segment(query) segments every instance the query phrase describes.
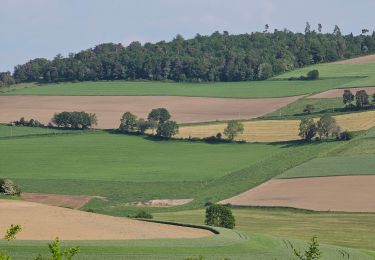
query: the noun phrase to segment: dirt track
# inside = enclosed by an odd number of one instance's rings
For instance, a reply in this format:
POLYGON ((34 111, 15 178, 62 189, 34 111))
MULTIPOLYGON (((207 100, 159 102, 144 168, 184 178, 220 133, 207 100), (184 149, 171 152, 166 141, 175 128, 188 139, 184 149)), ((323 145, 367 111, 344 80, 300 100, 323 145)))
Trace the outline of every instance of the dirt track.
POLYGON ((260 206, 276 206, 300 208, 321 211, 335 211, 358 212, 375 212, 375 176, 339 176, 337 177, 322 177, 310 178, 288 179, 273 179, 257 187, 229 199, 219 202, 224 204, 229 203, 233 205, 260 206))
MULTIPOLYGON (((307 97, 311 99, 314 98, 331 98, 342 97, 344 92, 344 89, 333 89, 320 93, 307 97)), ((355 95, 356 92, 360 90, 364 90, 368 93, 367 94, 371 95, 375 94, 375 87, 364 87, 360 88, 349 88, 354 95, 355 95)))
POLYGON ((361 57, 349 59, 335 62, 331 63, 333 64, 366 64, 375 63, 375 54, 371 55, 369 55, 361 57))
POLYGON ((117 240, 140 239, 175 238, 191 238, 206 237, 214 234, 209 231, 200 229, 169 225, 139 221, 126 218, 113 217, 63 208, 51 206, 30 202, 7 200, 0 200, 0 221, 2 230, 12 224, 17 224, 21 225, 22 229, 21 233, 17 236, 17 240, 51 240, 57 237, 63 240, 117 240))
POLYGON ((167 108, 171 112, 173 119, 181 123, 236 119, 248 119, 258 117, 273 111, 298 99, 300 97, 270 98, 272 99, 241 99, 219 98, 181 97, 161 96, 139 96, 135 97, 129 96, 0 96, 0 123, 7 123, 17 120, 21 117, 28 119, 33 118, 45 123, 49 123, 55 112, 68 111, 83 111, 96 113, 99 123, 97 128, 118 128, 120 118, 124 112, 129 111, 141 117, 146 117, 150 110, 154 108, 163 107, 167 108))

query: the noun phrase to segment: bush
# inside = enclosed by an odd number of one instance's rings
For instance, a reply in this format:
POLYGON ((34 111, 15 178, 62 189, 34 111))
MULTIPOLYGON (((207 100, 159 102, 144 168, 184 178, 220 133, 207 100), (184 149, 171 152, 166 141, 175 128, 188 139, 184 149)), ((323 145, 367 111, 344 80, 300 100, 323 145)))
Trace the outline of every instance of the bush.
POLYGON ((6 179, 0 179, 0 194, 7 195, 17 195, 17 196, 21 194, 21 190, 12 180, 6 179))
POLYGON ((344 131, 340 133, 339 139, 345 141, 347 141, 353 139, 353 134, 351 132, 347 131, 344 131))
POLYGON ((86 129, 91 127, 97 124, 97 118, 95 114, 89 113, 83 112, 85 111, 79 112, 75 111, 73 112, 69 112, 65 111, 60 113, 56 113, 52 119, 52 123, 53 123, 59 127, 69 128, 74 129, 86 129))
POLYGON ((226 206, 216 204, 212 204, 206 208, 206 213, 205 224, 211 226, 221 227, 231 229, 233 229, 235 225, 235 221, 234 217, 230 208, 226 206))
POLYGON ((133 217, 138 218, 149 219, 153 219, 153 218, 152 214, 142 210, 142 211, 139 212, 133 217))
POLYGON ((319 78, 319 71, 317 70, 312 70, 308 72, 307 75, 307 79, 310 80, 318 80, 319 78))
POLYGON ((22 117, 21 116, 20 120, 13 122, 14 125, 19 126, 36 127, 44 127, 44 125, 37 120, 31 119, 28 121, 24 119, 26 118, 22 117))
POLYGON ((179 133, 179 128, 178 124, 174 121, 167 121, 160 124, 159 125, 157 129, 157 136, 158 136, 170 139, 173 136, 179 133))

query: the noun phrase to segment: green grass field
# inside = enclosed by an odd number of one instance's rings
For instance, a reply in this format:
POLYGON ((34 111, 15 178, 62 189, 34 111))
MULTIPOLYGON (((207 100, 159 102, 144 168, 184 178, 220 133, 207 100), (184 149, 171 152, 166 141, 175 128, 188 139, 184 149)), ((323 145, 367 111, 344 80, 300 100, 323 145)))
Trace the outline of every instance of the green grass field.
POLYGON ((15 126, 1 125, 0 123, 0 138, 19 137, 23 136, 36 135, 50 135, 59 134, 74 133, 78 133, 81 131, 73 131, 67 130, 53 129, 45 128, 33 127, 15 126))
POLYGON ((313 99, 302 98, 279 109, 259 118, 266 119, 289 119, 300 118, 306 116, 306 113, 303 111, 306 105, 313 105, 315 108, 312 114, 314 116, 320 116, 324 114, 332 114, 330 115, 336 114, 349 113, 354 111, 345 111, 343 101, 342 103, 342 98, 313 99))
MULTIPOLYGON (((312 236, 317 235, 321 243, 332 244, 347 247, 369 250, 375 250, 375 245, 373 242, 375 239, 375 233, 369 230, 375 230, 375 214, 365 213, 322 213, 303 210, 297 210, 277 208, 234 208, 233 211, 236 221, 236 229, 240 230, 249 234, 258 233, 284 238, 309 240, 312 236)), ((189 211, 184 211, 168 213, 158 213, 154 214, 156 219, 189 223, 202 224, 204 220, 204 210, 191 210, 189 211)))
MULTIPOLYGON (((191 257, 203 256, 207 259, 221 259, 225 258, 242 260, 268 260, 272 259, 285 260, 290 260, 292 253, 291 244, 298 249, 305 249, 307 244, 299 240, 277 238, 266 235, 226 230, 221 230, 221 234, 210 238, 192 239, 173 239, 118 241, 80 241, 64 242, 63 246, 67 247, 76 246, 80 246, 81 251, 77 258, 78 260, 95 259, 101 260, 108 259, 174 259, 181 260, 191 257)), ((32 257, 35 257, 40 251, 43 255, 47 255, 47 243, 43 241, 12 241, 10 242, 0 241, 0 247, 6 250, 14 256, 14 259, 28 260, 32 257)), ((321 245, 324 260, 337 260, 342 259, 343 254, 354 260, 364 260, 371 259, 370 256, 358 250, 340 247, 321 245)))
POLYGON ((239 82, 217 83, 201 83, 197 84, 191 83, 175 83, 171 82, 113 81, 66 83, 40 85, 32 84, 21 84, 8 88, 0 89, 0 95, 50 95, 69 96, 67 95, 88 96, 105 95, 109 96, 113 95, 142 96, 186 96, 209 97, 246 98, 261 98, 280 97, 302 95, 316 93, 339 87, 344 85, 351 81, 358 79, 356 78, 337 78, 333 79, 327 79, 315 81, 299 81, 277 80, 239 82))
POLYGON ((357 79, 347 80, 349 81, 341 86, 344 87, 356 87, 371 86, 375 86, 375 64, 320 64, 298 69, 278 76, 275 78, 283 79, 291 77, 298 77, 304 75, 306 75, 308 71, 315 69, 319 70, 320 77, 325 78, 333 78, 354 77, 358 77, 357 79))
POLYGON ((337 176, 364 175, 374 175, 375 161, 374 162, 375 148, 375 137, 374 133, 375 129, 370 129, 370 130, 362 134, 345 145, 339 146, 328 153, 325 156, 311 160, 294 168, 287 170, 276 178, 293 178, 314 177, 337 176))

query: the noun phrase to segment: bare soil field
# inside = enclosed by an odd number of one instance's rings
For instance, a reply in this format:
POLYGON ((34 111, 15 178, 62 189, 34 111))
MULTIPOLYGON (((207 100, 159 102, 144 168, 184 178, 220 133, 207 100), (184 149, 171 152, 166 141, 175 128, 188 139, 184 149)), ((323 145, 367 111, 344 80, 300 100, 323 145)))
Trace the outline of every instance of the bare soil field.
POLYGON ((53 206, 66 207, 64 208, 78 209, 82 207, 92 199, 95 198, 99 198, 105 201, 105 197, 96 196, 74 195, 49 194, 45 193, 27 193, 23 192, 21 195, 21 198, 26 201, 39 203, 53 206))
POLYGON ((133 206, 148 207, 170 207, 183 205, 191 202, 194 199, 157 199, 153 200, 145 201, 141 201, 131 202, 127 204, 133 206))
MULTIPOLYGON (((344 89, 332 89, 330 90, 313 95, 312 95, 306 98, 312 99, 329 98, 343 97, 342 96, 344 92, 344 89)), ((375 94, 375 87, 363 87, 359 88, 348 88, 346 89, 350 89, 353 94, 355 95, 356 92, 360 90, 364 90, 368 93, 367 94, 371 95, 375 94)))
POLYGON ((319 211, 334 211, 357 212, 375 212, 375 191, 374 187, 375 183, 375 176, 338 176, 336 177, 321 177, 288 179, 273 179, 255 188, 231 198, 220 202, 220 203, 225 204, 229 203, 233 205, 256 206, 275 206, 290 207, 308 209, 319 211))
POLYGON ((333 64, 368 64, 375 63, 375 54, 371 55, 369 55, 361 57, 349 59, 335 62, 331 63, 333 64))
POLYGON ((18 240, 51 240, 58 237, 62 240, 118 240, 141 239, 178 238, 194 238, 211 236, 213 233, 207 230, 170 225, 139 221, 126 218, 122 218, 109 216, 46 205, 30 202, 10 200, 0 200, 0 223, 3 228, 10 226, 12 224, 21 224, 22 230, 17 237, 18 240))
POLYGON ((97 114, 98 120, 98 128, 118 128, 121 116, 124 112, 129 111, 140 117, 146 117, 152 108, 165 107, 171 112, 173 119, 180 123, 213 121, 217 120, 246 119, 254 118, 271 112, 300 98, 301 96, 280 98, 258 99, 205 98, 195 97, 151 96, 0 96, 0 122, 7 123, 17 120, 21 117, 28 119, 33 118, 47 124, 56 112, 69 111, 84 111, 97 114))
MULTIPOLYGON (((298 135, 298 131, 300 120, 260 120, 258 121, 248 121, 242 122, 244 126, 244 132, 235 139, 242 140, 253 142, 264 142, 285 141, 301 139, 298 135)), ((366 130, 375 126, 375 111, 366 111, 366 112, 346 114, 334 116, 336 119, 342 130, 355 131, 366 130)), ((186 138, 191 137, 203 138, 215 135, 219 132, 223 133, 226 123, 219 123, 216 124, 184 126, 180 127, 178 136, 186 138)))

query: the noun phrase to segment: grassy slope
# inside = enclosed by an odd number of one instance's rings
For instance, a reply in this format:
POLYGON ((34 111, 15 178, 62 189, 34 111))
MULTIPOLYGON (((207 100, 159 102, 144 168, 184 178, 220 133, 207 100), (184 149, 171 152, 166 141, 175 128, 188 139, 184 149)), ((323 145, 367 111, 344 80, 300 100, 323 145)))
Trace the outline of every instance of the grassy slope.
POLYGON ((324 78, 335 77, 363 77, 351 80, 341 86, 344 87, 348 87, 371 86, 375 86, 375 64, 321 64, 319 65, 315 65, 292 71, 281 75, 275 78, 281 78, 298 77, 302 75, 306 75, 307 72, 314 69, 319 69, 320 77, 324 78))
POLYGON ((324 91, 344 85, 351 81, 356 80, 356 78, 338 78, 334 79, 329 79, 314 81, 299 81, 277 80, 241 82, 215 83, 203 83, 199 84, 189 83, 152 82, 112 81, 87 82, 38 85, 32 84, 22 84, 0 90, 0 95, 92 95, 103 95, 152 96, 156 95, 183 96, 218 97, 247 98, 256 98, 277 97, 292 96, 315 93, 324 91))
MULTIPOLYGON (((138 259, 185 259, 188 257, 196 257, 200 255, 207 257, 207 259, 223 259, 223 257, 227 257, 231 259, 267 260, 274 259, 276 256, 278 260, 289 260, 291 255, 291 249, 289 243, 291 243, 298 248, 305 248, 306 244, 300 241, 296 240, 279 239, 264 235, 246 233, 226 230, 222 230, 223 233, 217 236, 209 238, 193 239, 178 239, 121 241, 86 241, 64 242, 62 245, 66 247, 80 245, 81 251, 77 259, 138 259)), ((47 250, 47 246, 45 242, 15 241, 10 242, 0 241, 0 247, 9 251, 17 259, 29 259, 41 252, 45 255, 47 250)), ((371 259, 371 258, 357 250, 327 246, 322 246, 323 254, 323 259, 330 260, 342 259, 342 254, 343 250, 350 255, 350 259, 356 260, 371 259)))
POLYGON ((325 157, 314 159, 287 171, 277 177, 280 178, 292 178, 309 177, 332 176, 359 175, 371 175, 375 174, 374 167, 375 169, 375 163, 373 159, 375 154, 375 137, 374 135, 375 129, 371 129, 366 133, 349 142, 348 144, 338 149, 334 150, 325 157))
MULTIPOLYGON (((263 208, 243 208, 232 210, 236 219, 236 227, 237 229, 251 234, 255 232, 280 237, 295 239, 302 239, 307 240, 316 234, 321 243, 331 244, 369 250, 375 250, 375 245, 373 242, 375 239, 375 232, 371 232, 375 229, 375 214, 357 213, 321 213, 298 210, 263 208)), ((190 223, 203 223, 204 214, 203 210, 191 210, 169 213, 160 213, 154 214, 156 219, 175 221, 190 223)))

